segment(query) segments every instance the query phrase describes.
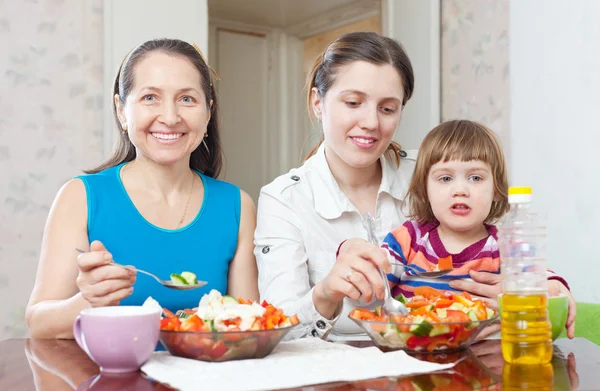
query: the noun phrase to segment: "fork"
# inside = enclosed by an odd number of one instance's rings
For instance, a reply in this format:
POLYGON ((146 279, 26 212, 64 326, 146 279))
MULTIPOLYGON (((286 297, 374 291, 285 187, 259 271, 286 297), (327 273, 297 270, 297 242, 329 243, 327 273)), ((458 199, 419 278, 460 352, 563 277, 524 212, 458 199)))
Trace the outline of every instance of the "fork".
MULTIPOLYGON (((380 274, 384 282, 385 288, 383 304, 383 308, 388 314, 399 313, 404 314, 408 314, 408 310, 405 305, 391 296, 391 291, 387 277, 383 271, 379 269, 380 274)), ((363 224, 367 232, 368 236, 370 242, 374 244, 379 245, 378 241, 374 233, 373 227, 374 225, 374 219, 368 211, 363 218, 363 224)))

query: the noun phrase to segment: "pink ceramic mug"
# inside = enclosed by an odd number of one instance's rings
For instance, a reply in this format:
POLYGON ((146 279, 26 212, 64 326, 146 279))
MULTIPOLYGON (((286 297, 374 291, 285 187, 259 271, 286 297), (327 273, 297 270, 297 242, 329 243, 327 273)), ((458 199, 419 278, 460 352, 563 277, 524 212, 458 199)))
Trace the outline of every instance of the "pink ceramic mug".
POLYGON ((137 371, 150 357, 157 345, 159 336, 161 314, 159 310, 138 306, 115 306, 84 309, 76 319, 74 323, 74 336, 77 343, 100 368, 103 373, 117 373, 137 371))

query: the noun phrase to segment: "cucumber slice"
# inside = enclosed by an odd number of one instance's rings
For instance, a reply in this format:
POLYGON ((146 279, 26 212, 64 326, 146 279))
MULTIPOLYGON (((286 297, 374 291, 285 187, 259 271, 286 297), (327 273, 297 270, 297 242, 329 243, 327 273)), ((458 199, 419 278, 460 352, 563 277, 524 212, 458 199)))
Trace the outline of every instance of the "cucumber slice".
POLYGON ((399 294, 394 298, 404 304, 408 303, 407 302, 407 300, 405 296, 401 293, 399 294))
POLYGON ((213 319, 209 321, 208 324, 210 328, 211 332, 215 332, 217 331, 214 326, 214 319, 213 319))
POLYGON ((426 336, 430 333, 433 328, 433 325, 426 321, 422 321, 420 324, 416 324, 411 326, 409 330, 411 332, 415 335, 418 336, 426 336))
POLYGON ((493 317, 495 313, 494 310, 490 309, 491 308, 486 308, 486 311, 487 319, 489 319, 493 317))
POLYGON ((375 311, 377 315, 378 316, 382 316, 383 312, 382 306, 377 306, 375 309, 375 311))
POLYGON ((181 273, 181 277, 185 280, 187 284, 192 285, 194 285, 198 283, 198 281, 197 277, 194 273, 186 271, 185 271, 181 273))
POLYGON ((463 310, 465 307, 465 305, 461 303, 455 302, 456 303, 452 303, 448 309, 455 310, 463 310))
POLYGON ((231 296, 227 295, 226 295, 224 296, 223 297, 223 303, 224 305, 239 304, 239 301, 235 298, 231 296))
POLYGON ((438 317, 443 319, 447 318, 447 310, 444 308, 439 308, 435 310, 438 317))
POLYGON ((178 274, 173 273, 173 274, 170 275, 171 281, 173 284, 178 285, 187 285, 187 280, 186 282, 185 278, 178 274))
POLYGON ((436 336, 450 333, 451 331, 449 326, 444 324, 445 325, 437 325, 433 327, 429 334, 430 337, 434 337, 436 336))
POLYGON ((189 315, 182 310, 178 310, 176 313, 176 316, 181 319, 186 319, 191 315, 189 315))
POLYGON ((478 319, 476 314, 475 311, 471 310, 470 309, 467 313, 467 314, 472 321, 477 321, 480 319, 478 319))

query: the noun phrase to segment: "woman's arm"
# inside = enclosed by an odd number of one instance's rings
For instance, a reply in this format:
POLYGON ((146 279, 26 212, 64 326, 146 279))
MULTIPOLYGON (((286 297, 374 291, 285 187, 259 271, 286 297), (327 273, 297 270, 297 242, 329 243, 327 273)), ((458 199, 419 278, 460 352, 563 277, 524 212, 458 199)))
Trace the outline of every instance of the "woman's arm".
POLYGON ((39 263, 34 287, 26 311, 26 318, 32 338, 73 338, 72 329, 74 320, 81 310, 91 305, 82 297, 76 285, 78 274, 77 254, 75 248, 87 249, 89 245, 87 234, 87 209, 85 187, 81 180, 72 180, 61 188, 50 210, 43 236, 39 263))
POLYGON ((240 190, 241 200, 241 214, 237 249, 234 257, 229 266, 228 285, 228 294, 235 297, 239 297, 255 301, 259 301, 258 282, 258 271, 254 254, 254 233, 256 226, 256 210, 252 198, 246 193, 240 190))
MULTIPOLYGON (((261 300, 265 300, 277 307, 282 308, 287 315, 297 314, 301 323, 294 333, 294 337, 301 337, 311 335, 324 337, 329 331, 337 318, 328 316, 324 317, 317 310, 313 301, 313 292, 315 288, 311 286, 309 279, 308 256, 304 247, 304 242, 301 221, 299 217, 292 207, 275 192, 271 192, 267 187, 262 190, 259 198, 257 224, 255 235, 255 247, 254 251, 258 265, 259 277, 259 289, 261 300)), ((336 308, 341 309, 339 303, 335 303, 333 313, 336 308)))
POLYGON ((82 309, 94 306, 117 305, 119 301, 131 294, 132 285, 135 280, 135 272, 121 267, 110 265, 112 257, 100 242, 95 242, 90 246, 91 252, 77 256, 76 248, 88 249, 89 243, 87 232, 87 208, 85 187, 82 181, 77 179, 69 182, 60 190, 50 211, 43 237, 40 258, 34 287, 26 311, 26 318, 32 338, 73 338, 72 328, 74 320, 82 309))

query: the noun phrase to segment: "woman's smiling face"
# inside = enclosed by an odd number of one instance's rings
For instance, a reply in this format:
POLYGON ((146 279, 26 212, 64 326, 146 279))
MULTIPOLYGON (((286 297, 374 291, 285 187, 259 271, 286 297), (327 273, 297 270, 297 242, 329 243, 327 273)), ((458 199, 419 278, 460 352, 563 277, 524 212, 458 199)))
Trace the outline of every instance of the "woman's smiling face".
POLYGON ((346 166, 357 168, 368 167, 377 161, 389 146, 402 114, 404 91, 400 75, 392 65, 376 65, 363 61, 355 61, 340 68, 335 76, 335 81, 324 97, 320 97, 317 90, 313 88, 312 103, 316 116, 322 119, 325 147, 328 158, 339 160, 346 166))
POLYGON ((202 91, 202 82, 200 72, 185 58, 156 51, 148 54, 135 65, 133 72, 133 86, 123 106, 115 96, 119 119, 122 124, 126 124, 129 137, 136 149, 137 156, 147 158, 161 164, 172 164, 184 159, 188 161, 191 154, 200 144, 207 130, 207 126, 210 119, 210 105, 202 91))

